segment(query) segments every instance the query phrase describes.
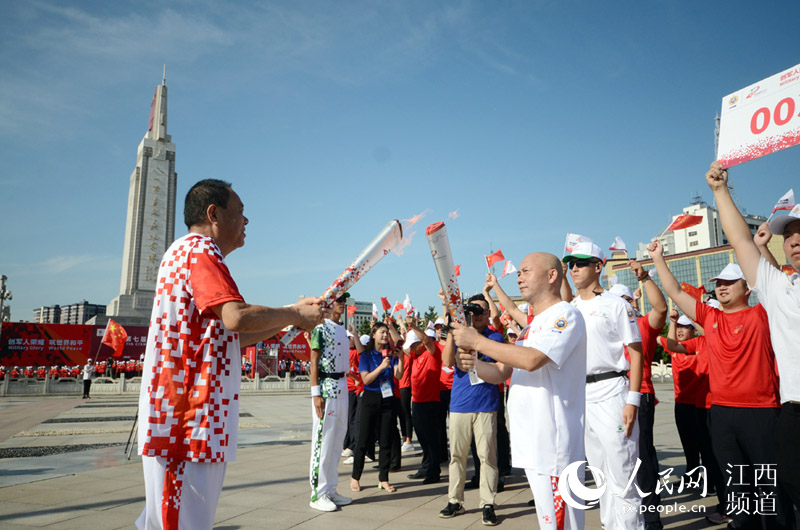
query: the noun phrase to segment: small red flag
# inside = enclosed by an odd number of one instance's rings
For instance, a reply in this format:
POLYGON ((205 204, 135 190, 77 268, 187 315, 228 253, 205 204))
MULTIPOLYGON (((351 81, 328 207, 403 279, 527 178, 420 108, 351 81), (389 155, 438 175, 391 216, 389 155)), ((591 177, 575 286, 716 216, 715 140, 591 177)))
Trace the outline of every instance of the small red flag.
POLYGON ((488 256, 485 256, 487 264, 487 267, 490 267, 496 263, 505 260, 505 258, 501 250, 499 249, 493 253, 488 256))
POLYGON ((698 301, 702 301, 702 295, 707 293, 704 286, 698 288, 685 282, 681 282, 681 289, 689 294, 698 301))
POLYGON ((682 214, 677 217, 667 228, 667 230, 678 230, 683 229, 700 224, 703 220, 703 216, 699 216, 688 214, 682 214))
POLYGON ((102 341, 102 344, 109 346, 114 349, 113 357, 121 357, 128 335, 124 328, 113 320, 109 319, 102 341))
POLYGON ((782 272, 790 276, 791 276, 798 272, 795 268, 790 265, 783 265, 781 269, 782 272))
POLYGON ((455 276, 460 276, 460 265, 456 265, 454 266, 455 270, 455 276))
POLYGON ((391 308, 392 307, 390 303, 386 297, 381 297, 381 300, 382 306, 385 311, 389 311, 391 308))
POLYGON ((392 313, 396 313, 400 311, 405 308, 401 302, 396 302, 396 303, 392 311, 392 313))
POLYGON ((356 311, 356 305, 351 305, 347 306, 347 315, 352 318, 356 311))

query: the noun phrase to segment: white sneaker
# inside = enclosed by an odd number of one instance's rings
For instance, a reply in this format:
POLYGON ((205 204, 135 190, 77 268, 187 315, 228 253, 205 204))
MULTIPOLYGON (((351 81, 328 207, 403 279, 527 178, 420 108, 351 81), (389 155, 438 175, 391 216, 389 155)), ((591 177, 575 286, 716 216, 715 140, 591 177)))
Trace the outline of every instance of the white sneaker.
POLYGON ((337 510, 337 505, 326 495, 324 495, 319 497, 316 501, 311 501, 309 504, 310 507, 320 511, 327 512, 332 512, 337 510))
POLYGON ((414 450, 413 444, 406 442, 404 442, 401 448, 401 452, 413 452, 414 450))
POLYGON ((349 457, 353 456, 354 453, 353 452, 350 448, 347 448, 343 450, 341 454, 342 457, 349 457))
POLYGON ((352 456, 347 457, 342 463, 345 465, 353 465, 354 461, 354 457, 352 456))
POLYGON ((365 456, 365 461, 368 462, 374 462, 374 459, 370 458, 369 456, 365 456))
POLYGON ((335 491, 327 496, 334 503, 338 506, 343 506, 348 505, 352 502, 352 498, 346 497, 342 495, 338 494, 339 493, 335 491))

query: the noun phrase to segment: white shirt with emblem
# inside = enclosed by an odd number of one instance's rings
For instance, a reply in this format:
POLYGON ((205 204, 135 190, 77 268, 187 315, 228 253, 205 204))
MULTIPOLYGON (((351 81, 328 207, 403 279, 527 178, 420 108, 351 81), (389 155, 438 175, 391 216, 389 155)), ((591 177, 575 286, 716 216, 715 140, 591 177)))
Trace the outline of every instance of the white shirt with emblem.
MULTIPOLYGON (((625 356, 625 345, 642 341, 636 318, 630 305, 620 297, 604 291, 601 295, 593 296, 589 299, 576 297, 571 303, 582 313, 586 324, 587 342, 587 352, 586 375, 597 374, 608 372, 627 372, 631 367, 625 356)), ((624 376, 587 384, 586 393, 586 402, 599 402, 629 389, 628 380, 624 376)))
POLYGON ((800 284, 797 274, 789 276, 769 264, 762 256, 758 265, 755 291, 760 302, 767 313, 772 345, 777 362, 780 376, 780 402, 793 401, 800 402, 800 351, 797 346, 800 342, 800 284))
POLYGON ((552 361, 532 372, 515 368, 512 375, 507 406, 509 417, 513 466, 533 470, 541 474, 557 476, 572 462, 584 459, 585 370, 586 366, 586 331, 583 316, 567 302, 559 302, 534 317, 533 321, 523 330, 516 345, 534 348, 545 354, 552 361))

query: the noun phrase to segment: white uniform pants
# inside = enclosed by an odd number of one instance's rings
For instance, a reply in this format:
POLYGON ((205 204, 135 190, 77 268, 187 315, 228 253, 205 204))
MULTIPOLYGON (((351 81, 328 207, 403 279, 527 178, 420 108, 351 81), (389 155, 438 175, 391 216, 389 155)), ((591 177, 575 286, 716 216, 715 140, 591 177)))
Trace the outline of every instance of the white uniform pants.
POLYGON ((142 513, 135 523, 139 530, 203 530, 212 528, 226 470, 226 463, 197 463, 158 457, 142 456, 146 495, 146 504, 142 513))
POLYGON ((606 481, 606 491, 600 498, 601 520, 606 530, 636 530, 644 528, 644 520, 640 512, 641 498, 637 492, 634 471, 638 455, 638 442, 639 434, 638 421, 634 422, 632 434, 629 438, 625 436, 622 417, 623 409, 626 404, 626 391, 599 402, 587 402, 585 420, 585 450, 589 465, 598 468, 604 473, 606 481), (634 480, 626 491, 632 476, 634 480))
POLYGON ((311 403, 313 423, 312 428, 312 447, 310 467, 311 500, 314 501, 323 496, 335 492, 338 484, 338 465, 342 450, 348 422, 348 395, 346 385, 346 381, 343 377, 338 383, 345 388, 335 397, 325 397, 325 407, 322 419, 317 417, 312 398, 311 403))
POLYGON ((540 530, 583 530, 585 525, 585 511, 568 505, 562 498, 558 491, 558 483, 559 477, 552 477, 548 475, 538 473, 531 469, 525 469, 526 474, 533 494, 540 530))

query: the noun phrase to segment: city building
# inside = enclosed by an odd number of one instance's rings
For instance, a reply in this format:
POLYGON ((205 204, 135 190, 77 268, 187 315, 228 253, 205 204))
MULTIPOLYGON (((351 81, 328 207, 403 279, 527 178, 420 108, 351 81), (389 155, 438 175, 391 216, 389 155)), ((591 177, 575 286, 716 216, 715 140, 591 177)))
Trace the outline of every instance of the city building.
POLYGON ((33 322, 38 323, 69 324, 77 324, 82 325, 97 315, 103 316, 106 312, 106 305, 92 304, 85 300, 80 302, 68 305, 43 306, 34 310, 33 322))
MULTIPOLYGON (((175 145, 167 131, 167 90, 164 73, 161 84, 156 87, 150 110, 148 128, 138 147, 136 167, 130 176, 130 180, 120 292, 108 305, 107 316, 123 324, 148 325, 151 314, 159 265, 162 257, 168 247, 174 241, 177 175, 175 169, 175 145)), ((105 323, 98 320, 97 324, 105 323)))
MULTIPOLYGON (((728 244, 721 227, 717 210, 704 202, 700 196, 696 196, 693 200, 691 205, 685 207, 681 213, 673 216, 673 222, 679 215, 688 214, 703 217, 703 221, 697 225, 684 229, 670 231, 666 230, 657 236, 665 251, 665 256, 670 255, 681 254, 723 246, 728 244)), ((744 213, 743 215, 752 233, 755 234, 758 228, 768 218, 759 216, 755 216, 744 213)), ((650 259, 647 250, 648 243, 639 242, 635 254, 637 260, 650 259)))
POLYGON ((356 309, 354 314, 352 317, 348 317, 346 313, 342 318, 345 323, 348 327, 352 323, 358 331, 363 322, 371 322, 372 318, 372 302, 352 300, 349 305, 355 305, 356 309))

